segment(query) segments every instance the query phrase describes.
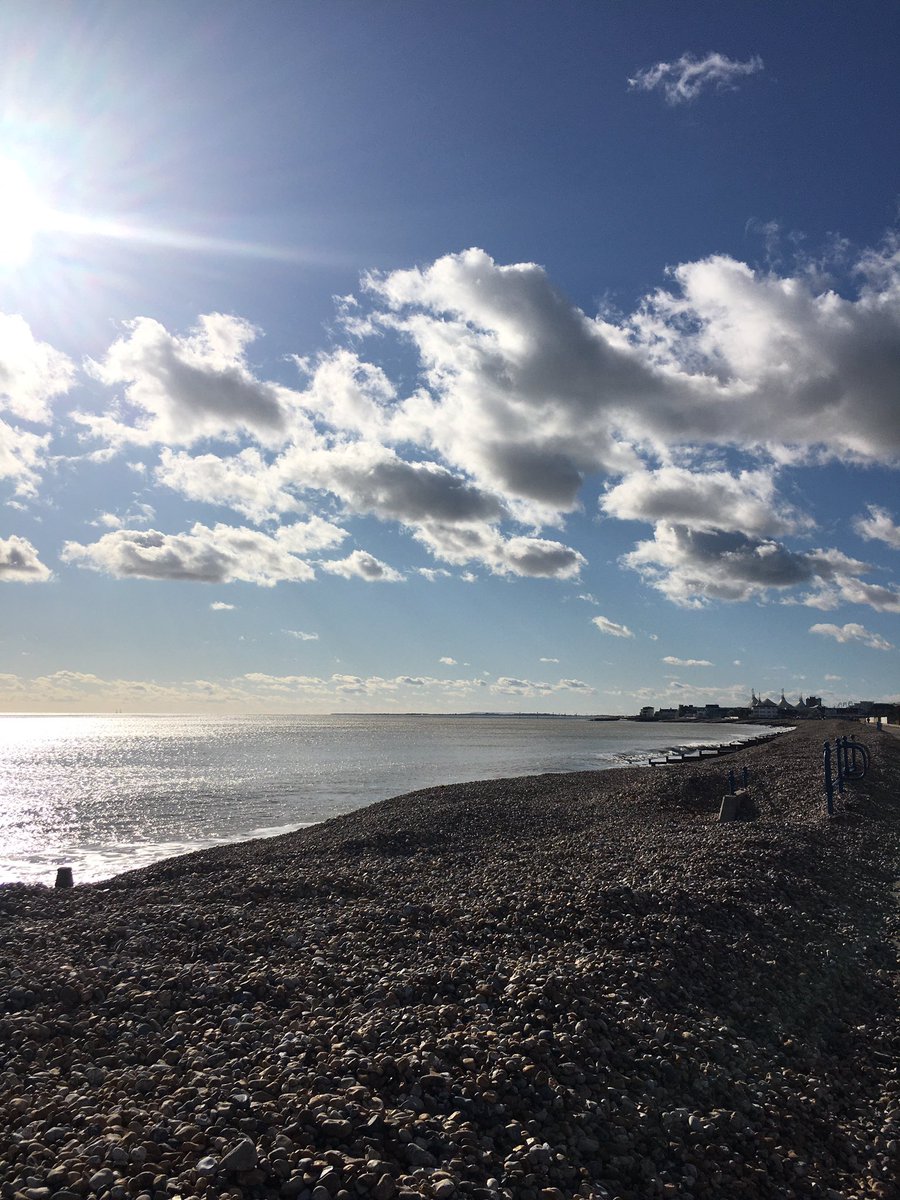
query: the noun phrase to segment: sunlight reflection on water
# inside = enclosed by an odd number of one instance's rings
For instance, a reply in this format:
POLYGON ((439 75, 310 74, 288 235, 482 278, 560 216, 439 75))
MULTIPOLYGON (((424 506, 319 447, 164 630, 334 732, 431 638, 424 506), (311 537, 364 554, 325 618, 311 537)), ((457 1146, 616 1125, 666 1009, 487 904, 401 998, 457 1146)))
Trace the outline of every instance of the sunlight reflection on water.
POLYGON ((556 771, 596 769, 620 764, 625 753, 643 757, 670 745, 726 740, 760 731, 751 727, 711 725, 649 725, 557 719, 369 717, 23 716, 0 716, 0 881, 53 882, 57 865, 72 865, 77 883, 97 880, 179 853, 307 825, 392 795, 449 782, 556 771))

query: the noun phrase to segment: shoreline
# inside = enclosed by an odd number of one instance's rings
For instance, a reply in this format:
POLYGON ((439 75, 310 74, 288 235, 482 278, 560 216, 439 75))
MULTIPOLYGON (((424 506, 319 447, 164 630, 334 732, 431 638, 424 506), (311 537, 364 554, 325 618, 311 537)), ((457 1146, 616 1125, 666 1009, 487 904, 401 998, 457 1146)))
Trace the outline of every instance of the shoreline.
POLYGON ((200 851, 66 892, 23 883, 0 887, 0 1115, 0 1192, 5 1200, 249 1200, 414 1199, 534 1200, 826 1196, 829 1200, 896 1195, 900 1107, 895 898, 900 832, 900 740, 863 726, 824 721, 720 760, 503 779, 433 788, 380 802, 294 833, 200 851), (849 787, 835 819, 826 818, 821 781, 821 740, 851 732, 872 749, 871 775, 849 787), (716 817, 728 767, 748 765, 754 818, 719 826, 716 817))
MULTIPOLYGON (((414 749, 405 770, 406 750, 400 753, 395 770, 366 778, 366 767, 358 754, 349 771, 331 770, 314 790, 300 784, 296 797, 286 801, 276 800, 277 815, 259 796, 265 796, 266 782, 260 776, 250 820, 242 799, 249 780, 233 780, 220 790, 227 817, 202 797, 194 808, 198 815, 182 830, 177 775, 168 781, 161 804, 152 799, 152 819, 148 821, 140 803, 123 796, 121 810, 129 816, 110 821, 103 832, 73 828, 62 841, 50 821, 46 821, 46 837, 41 837, 41 828, 14 830, 15 851, 0 852, 0 883, 21 882, 53 884, 58 866, 70 866, 77 883, 103 881, 127 870, 221 845, 243 842, 279 832, 299 829, 348 811, 348 802, 357 808, 416 789, 443 784, 448 777, 456 782, 548 772, 556 773, 646 765, 658 757, 758 736, 775 726, 729 725, 684 722, 668 726, 664 735, 643 723, 632 736, 614 739, 622 749, 609 750, 603 737, 562 747, 552 734, 547 747, 533 754, 533 741, 525 738, 518 749, 527 756, 518 770, 516 750, 500 743, 472 769, 463 757, 422 771, 426 759, 414 749), (321 795, 339 797, 331 806, 321 795)), ((24 787, 34 805, 35 787, 30 785, 26 761, 24 787)), ((205 763, 200 756, 199 771, 212 770, 213 756, 205 763)), ((275 797, 290 788, 276 778, 275 797)), ((302 780, 305 762, 300 761, 292 770, 302 780)), ((52 771, 41 784, 52 791, 52 771)), ((135 795, 140 796, 145 783, 135 780, 135 795)), ((88 788, 84 785, 75 792, 88 800, 88 788)), ((191 790, 196 784, 185 774, 184 787, 191 790)), ((117 808, 116 799, 106 801, 111 812, 117 808)))

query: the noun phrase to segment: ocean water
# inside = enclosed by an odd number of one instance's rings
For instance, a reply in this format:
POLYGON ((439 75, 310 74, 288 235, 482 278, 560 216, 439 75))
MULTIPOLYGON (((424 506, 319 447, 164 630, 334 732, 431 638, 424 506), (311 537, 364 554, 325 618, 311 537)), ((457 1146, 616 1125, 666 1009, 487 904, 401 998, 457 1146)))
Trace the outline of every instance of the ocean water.
POLYGON ((227 717, 140 715, 0 715, 0 881, 54 882, 57 865, 72 865, 76 882, 96 881, 168 857, 220 843, 287 832, 395 795, 439 784, 549 772, 596 769, 644 761, 667 748, 727 741, 759 733, 759 726, 589 721, 585 719, 476 717, 276 716, 227 717))

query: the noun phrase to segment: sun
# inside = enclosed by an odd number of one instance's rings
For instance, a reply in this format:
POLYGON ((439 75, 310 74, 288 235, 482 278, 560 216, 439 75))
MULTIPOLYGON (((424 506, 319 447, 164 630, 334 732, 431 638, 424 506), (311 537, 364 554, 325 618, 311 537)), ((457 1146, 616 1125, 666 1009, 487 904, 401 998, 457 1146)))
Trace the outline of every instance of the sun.
POLYGON ((34 238, 41 224, 42 206, 38 196, 26 172, 17 161, 0 155, 0 268, 22 266, 31 256, 34 238))

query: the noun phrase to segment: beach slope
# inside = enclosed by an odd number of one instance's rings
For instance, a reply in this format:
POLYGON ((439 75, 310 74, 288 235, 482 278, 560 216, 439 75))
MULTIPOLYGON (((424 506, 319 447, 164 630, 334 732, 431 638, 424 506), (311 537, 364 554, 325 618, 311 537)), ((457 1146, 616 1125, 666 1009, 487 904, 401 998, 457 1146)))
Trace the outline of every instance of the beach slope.
POLYGON ((70 891, 15 885, 0 889, 0 1190, 8 1200, 146 1200, 283 1197, 287 1200, 462 1196, 532 1200, 755 1197, 896 1197, 900 1119, 896 882, 900 829, 900 740, 869 728, 818 722, 727 758, 677 766, 522 778, 452 786, 402 796, 295 834, 209 850, 70 891), (829 820, 822 795, 822 742, 855 733, 872 751, 870 775, 848 787, 829 820), (729 767, 749 773, 750 816, 724 825, 716 819, 729 767))

